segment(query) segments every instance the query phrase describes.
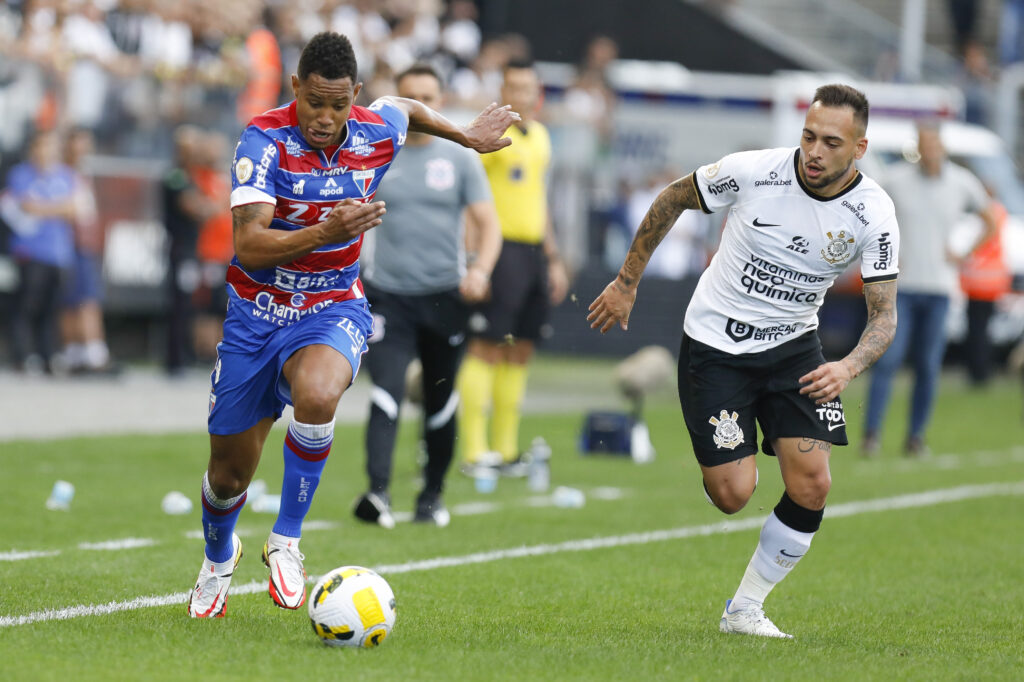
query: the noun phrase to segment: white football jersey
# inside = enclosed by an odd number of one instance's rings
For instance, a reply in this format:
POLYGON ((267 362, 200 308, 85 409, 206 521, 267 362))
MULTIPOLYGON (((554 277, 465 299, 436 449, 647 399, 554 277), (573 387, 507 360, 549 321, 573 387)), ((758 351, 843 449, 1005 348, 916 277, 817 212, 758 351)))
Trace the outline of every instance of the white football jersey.
POLYGON ((715 164, 701 166, 690 176, 706 214, 729 208, 719 249, 701 277, 685 314, 684 331, 693 339, 732 354, 756 352, 775 347, 818 326, 817 312, 828 288, 848 265, 861 257, 861 273, 864 283, 895 280, 898 270, 899 233, 892 200, 874 181, 860 174, 839 194, 826 198, 813 193, 798 176, 799 148, 781 148, 730 154, 715 164))

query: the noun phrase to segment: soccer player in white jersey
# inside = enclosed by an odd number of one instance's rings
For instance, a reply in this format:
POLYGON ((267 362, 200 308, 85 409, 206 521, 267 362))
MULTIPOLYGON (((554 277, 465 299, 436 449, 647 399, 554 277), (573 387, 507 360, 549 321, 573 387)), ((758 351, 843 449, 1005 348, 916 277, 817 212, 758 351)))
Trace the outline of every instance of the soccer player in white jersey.
POLYGON ((678 373, 680 402, 709 501, 728 515, 740 511, 749 500, 756 486, 757 424, 761 431, 763 452, 777 457, 786 491, 762 527, 758 544, 733 598, 727 601, 719 626, 723 632, 787 638, 765 615, 762 602, 805 554, 821 521, 830 484, 829 460, 832 444, 847 445, 841 390, 879 358, 892 341, 896 325, 895 299, 899 234, 892 201, 876 183, 860 173, 854 162, 865 154, 868 102, 862 93, 844 84, 819 87, 808 110, 799 147, 735 153, 668 185, 652 204, 637 233, 619 273, 590 306, 589 321, 604 334, 616 324, 626 331, 641 275, 654 250, 683 210, 729 211, 719 250, 702 276, 685 314, 678 373), (825 362, 816 330, 818 309, 831 282, 859 256, 869 319, 856 347, 839 361, 825 362))
POLYGON ((234 155, 232 201, 235 256, 227 274, 229 305, 212 380, 209 421, 211 453, 201 492, 205 557, 188 605, 191 617, 223 617, 231 578, 243 550, 234 529, 271 426, 289 402, 295 409, 283 446, 284 464, 280 512, 262 552, 270 571, 269 594, 278 607, 297 610, 306 600, 304 558, 299 549, 302 522, 308 512, 332 445, 337 402, 356 376, 373 324, 359 278, 359 257, 363 233, 381 223, 385 203, 372 201, 378 185, 409 133, 419 132, 446 138, 484 154, 511 144, 503 132, 520 117, 506 107, 490 106, 465 127, 457 126, 417 100, 384 96, 366 108, 353 104, 361 89, 352 45, 343 35, 327 32, 315 35, 304 48, 292 83, 296 101, 256 117, 243 133, 234 155))

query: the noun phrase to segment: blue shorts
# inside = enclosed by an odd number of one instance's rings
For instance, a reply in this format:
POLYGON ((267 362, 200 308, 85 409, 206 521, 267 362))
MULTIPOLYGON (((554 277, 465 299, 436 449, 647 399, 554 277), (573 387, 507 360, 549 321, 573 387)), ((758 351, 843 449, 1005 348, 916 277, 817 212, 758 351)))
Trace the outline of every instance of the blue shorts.
POLYGON ((218 346, 218 356, 211 378, 208 429, 211 434, 228 435, 243 432, 267 417, 279 418, 286 404, 292 404, 290 389, 282 373, 283 365, 295 352, 304 347, 319 344, 330 346, 342 354, 352 367, 353 381, 358 372, 363 354, 367 349, 366 340, 372 332, 372 319, 366 299, 354 299, 333 304, 319 313, 309 315, 292 324, 278 329, 269 334, 261 347, 250 352, 228 351, 223 343, 218 346))
POLYGON ((102 293, 101 256, 76 249, 72 265, 69 269, 69 275, 63 298, 63 304, 67 307, 75 307, 85 302, 102 300, 102 293))

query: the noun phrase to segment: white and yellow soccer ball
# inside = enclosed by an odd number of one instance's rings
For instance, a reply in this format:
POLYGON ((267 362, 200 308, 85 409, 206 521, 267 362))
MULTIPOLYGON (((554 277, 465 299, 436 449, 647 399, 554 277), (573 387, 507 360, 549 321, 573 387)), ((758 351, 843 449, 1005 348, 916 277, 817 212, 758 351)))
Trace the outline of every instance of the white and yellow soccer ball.
POLYGON ((396 617, 394 593, 386 580, 372 570, 357 566, 342 566, 324 574, 312 589, 308 607, 313 630, 324 643, 331 646, 374 647, 380 645, 393 629, 396 617))

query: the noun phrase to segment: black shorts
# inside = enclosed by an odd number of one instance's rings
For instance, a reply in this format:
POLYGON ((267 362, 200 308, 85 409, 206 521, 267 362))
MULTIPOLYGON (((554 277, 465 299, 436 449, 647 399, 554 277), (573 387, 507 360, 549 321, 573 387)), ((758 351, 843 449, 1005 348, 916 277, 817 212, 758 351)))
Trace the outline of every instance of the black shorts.
POLYGON ((542 244, 528 244, 504 241, 500 255, 491 276, 491 298, 478 306, 471 324, 472 334, 493 341, 501 342, 510 338, 539 341, 549 312, 547 261, 542 244))
POLYGON ((816 332, 812 331, 779 346, 762 352, 735 355, 726 353, 694 340, 684 334, 679 356, 678 383, 680 402, 696 457, 703 466, 714 466, 744 458, 757 452, 757 433, 755 422, 761 426, 763 452, 774 456, 770 441, 782 437, 806 437, 842 445, 848 444, 843 407, 840 398, 822 405, 799 393, 799 378, 825 362, 816 332))
POLYGON ((420 295, 395 294, 378 289, 368 282, 364 282, 365 294, 371 306, 374 322, 373 334, 368 341, 371 345, 397 342, 415 347, 417 340, 425 336, 431 336, 444 341, 453 347, 459 347, 464 344, 470 310, 457 290, 452 290, 420 295))

